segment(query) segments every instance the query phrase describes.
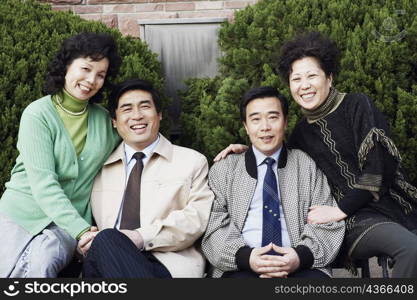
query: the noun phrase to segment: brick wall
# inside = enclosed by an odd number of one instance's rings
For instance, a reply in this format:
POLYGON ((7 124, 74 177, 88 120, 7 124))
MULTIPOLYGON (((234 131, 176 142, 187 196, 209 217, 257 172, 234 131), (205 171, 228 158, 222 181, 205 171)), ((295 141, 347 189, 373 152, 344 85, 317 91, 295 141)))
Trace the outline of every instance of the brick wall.
POLYGON ((67 10, 79 15, 84 19, 100 21, 113 28, 117 28, 125 35, 130 35, 135 37, 139 37, 139 29, 138 20, 144 20, 157 19, 159 20, 177 18, 227 18, 232 21, 234 11, 255 3, 259 0, 227 0, 223 1, 215 0, 208 1, 160 0, 39 0, 51 4, 55 10, 67 10))

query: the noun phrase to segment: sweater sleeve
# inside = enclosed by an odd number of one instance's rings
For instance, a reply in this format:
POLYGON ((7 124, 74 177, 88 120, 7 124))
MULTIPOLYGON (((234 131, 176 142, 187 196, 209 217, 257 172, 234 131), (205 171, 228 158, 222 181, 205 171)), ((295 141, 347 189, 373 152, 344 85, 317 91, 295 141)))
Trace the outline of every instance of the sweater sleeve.
POLYGON ((368 202, 372 200, 372 195, 369 191, 360 189, 354 188, 341 199, 338 204, 339 208, 348 216, 349 216, 353 215, 356 211, 362 207, 364 207, 368 202))
POLYGON ((45 119, 29 111, 25 111, 22 115, 19 131, 17 146, 24 165, 33 198, 46 215, 58 226, 67 231, 71 236, 75 238, 84 230, 90 226, 79 214, 72 204, 70 200, 64 192, 59 180, 70 180, 66 178, 61 178, 56 172, 56 164, 54 155, 55 141, 52 132, 45 119))
POLYGON ((354 94, 348 112, 355 143, 354 147, 357 154, 358 167, 361 172, 357 178, 354 188, 342 198, 338 206, 348 215, 352 214, 362 207, 366 206, 373 198, 384 192, 389 186, 399 162, 400 158, 398 151, 389 136, 389 132, 388 125, 384 116, 377 109, 370 98, 363 94, 354 94))

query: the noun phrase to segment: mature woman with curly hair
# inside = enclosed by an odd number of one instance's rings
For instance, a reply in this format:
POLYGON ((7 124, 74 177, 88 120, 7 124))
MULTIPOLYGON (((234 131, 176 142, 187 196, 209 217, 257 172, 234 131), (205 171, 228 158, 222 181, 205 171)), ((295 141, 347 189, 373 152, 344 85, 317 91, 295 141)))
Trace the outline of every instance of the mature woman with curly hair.
MULTIPOLYGON (((293 98, 301 108, 303 117, 295 127, 289 139, 289 147, 300 149, 310 155, 327 177, 334 196, 338 203, 338 207, 317 206, 310 208, 307 221, 315 225, 346 219, 346 233, 341 255, 347 258, 360 259, 383 255, 387 255, 395 260, 392 277, 417 277, 417 189, 407 181, 401 168, 401 157, 390 136, 387 121, 368 96, 361 93, 342 93, 333 87, 333 80, 339 70, 339 52, 335 43, 317 32, 299 36, 283 45, 278 69, 284 79, 288 83, 293 98)), ((218 156, 224 156, 229 150, 240 151, 239 147, 231 145, 218 156)))
POLYGON ((106 34, 82 33, 66 39, 50 65, 45 84, 45 90, 48 95, 37 100, 28 105, 21 116, 17 146, 19 153, 9 181, 0 202, 0 234, 4 242, 0 246, 0 277, 55 277, 72 259, 79 239, 87 239, 97 229, 91 226, 92 218, 89 200, 94 178, 108 156, 120 140, 113 128, 107 111, 94 102, 101 100, 103 91, 109 83, 109 79, 117 74, 121 62, 114 39, 106 34))

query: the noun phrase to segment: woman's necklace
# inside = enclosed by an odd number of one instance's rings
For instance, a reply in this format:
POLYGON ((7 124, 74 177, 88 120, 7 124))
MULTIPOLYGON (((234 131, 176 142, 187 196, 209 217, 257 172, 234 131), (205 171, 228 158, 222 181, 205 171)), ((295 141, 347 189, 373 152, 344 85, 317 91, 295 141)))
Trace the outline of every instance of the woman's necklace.
POLYGON ((78 112, 73 112, 65 108, 62 104, 63 101, 59 95, 57 93, 57 103, 60 108, 65 112, 70 115, 75 116, 79 116, 85 113, 88 105, 86 105, 82 111, 78 112))

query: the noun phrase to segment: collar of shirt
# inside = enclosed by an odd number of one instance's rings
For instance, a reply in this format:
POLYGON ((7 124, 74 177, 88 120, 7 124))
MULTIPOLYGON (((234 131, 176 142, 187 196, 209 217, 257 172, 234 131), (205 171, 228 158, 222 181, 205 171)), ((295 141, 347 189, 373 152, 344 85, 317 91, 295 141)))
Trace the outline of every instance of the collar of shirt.
MULTIPOLYGON (((157 139, 151 144, 141 151, 139 152, 143 152, 145 155, 144 159, 143 157, 143 161, 144 167, 152 155, 154 150, 158 143, 160 139, 160 137, 158 133, 157 139)), ((126 166, 130 165, 133 158, 133 155, 138 151, 134 149, 130 146, 125 143, 124 144, 124 149, 126 166)))
POLYGON ((252 145, 253 152, 255 156, 256 162, 257 167, 259 168, 262 163, 264 162, 265 158, 270 157, 274 159, 275 161, 274 165, 275 167, 279 159, 280 153, 281 155, 282 146, 273 154, 271 156, 267 156, 261 152, 255 147, 252 145))

